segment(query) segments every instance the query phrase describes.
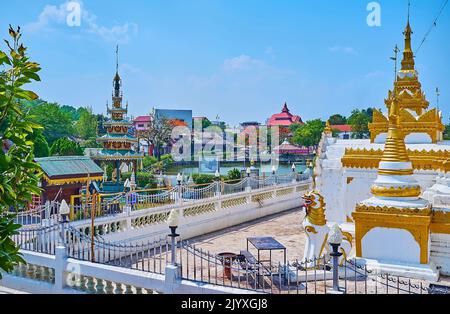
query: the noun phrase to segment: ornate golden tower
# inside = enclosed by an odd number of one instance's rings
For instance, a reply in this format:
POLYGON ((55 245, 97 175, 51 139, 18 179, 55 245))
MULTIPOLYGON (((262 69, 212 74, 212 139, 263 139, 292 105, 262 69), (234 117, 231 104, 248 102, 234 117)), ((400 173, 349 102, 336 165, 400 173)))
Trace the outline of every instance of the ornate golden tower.
MULTIPOLYGON (((429 103, 427 100, 418 77, 418 73, 415 68, 414 54, 411 47, 411 35, 413 34, 408 15, 408 20, 404 33, 404 45, 403 58, 401 62, 401 68, 396 77, 393 91, 389 91, 385 104, 388 110, 396 97, 399 105, 400 126, 405 136, 415 133, 427 134, 430 138, 430 142, 435 143, 442 140, 444 128, 442 121, 441 113, 436 109, 432 109, 428 111, 429 103)), ((388 131, 389 125, 388 117, 378 110, 374 110, 373 117, 373 122, 369 124, 369 129, 371 133, 371 142, 382 142, 382 140, 376 140, 380 134, 384 134, 388 131)))
MULTIPOLYGON (((413 166, 408 155, 404 139, 405 134, 401 127, 400 110, 401 105, 394 96, 389 107, 389 124, 387 137, 382 158, 379 164, 377 178, 374 183, 371 190, 373 197, 356 204, 356 210, 352 215, 355 222, 356 250, 357 257, 364 257, 377 258, 376 243, 384 240, 383 235, 378 233, 379 240, 372 238, 372 242, 364 245, 363 238, 374 229, 386 230, 391 229, 405 230, 411 233, 419 248, 419 254, 414 257, 414 261, 421 264, 427 264, 429 260, 429 243, 431 216, 431 206, 429 202, 420 198, 421 188, 413 174, 413 166)), ((391 243, 386 243, 386 250, 395 251, 402 246, 402 240, 393 238, 391 243)))

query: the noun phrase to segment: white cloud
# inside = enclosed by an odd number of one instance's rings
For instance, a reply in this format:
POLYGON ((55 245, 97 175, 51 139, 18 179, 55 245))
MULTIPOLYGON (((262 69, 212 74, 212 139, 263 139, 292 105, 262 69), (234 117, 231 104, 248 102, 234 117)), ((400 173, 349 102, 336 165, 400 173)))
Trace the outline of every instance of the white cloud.
POLYGON ((385 73, 383 71, 377 70, 366 74, 365 77, 367 79, 371 79, 376 78, 383 77, 385 73))
POLYGON ((334 47, 330 47, 329 50, 332 53, 342 53, 352 55, 357 55, 358 53, 353 47, 335 46, 334 47))
POLYGON ((226 73, 238 72, 242 71, 246 71, 264 68, 266 66, 264 62, 250 57, 247 55, 241 55, 236 57, 224 60, 223 68, 226 73))
POLYGON ((96 15, 86 10, 82 0, 73 0, 71 1, 67 1, 59 5, 46 5, 40 14, 37 21, 28 24, 24 26, 24 30, 31 33, 42 32, 52 32, 63 26, 68 27, 66 19, 71 10, 68 10, 68 4, 72 2, 76 2, 80 4, 81 10, 81 24, 78 28, 86 33, 99 37, 105 41, 123 43, 128 41, 137 34, 138 30, 137 24, 127 22, 121 25, 114 25, 110 27, 98 24, 97 20, 98 20, 96 15))

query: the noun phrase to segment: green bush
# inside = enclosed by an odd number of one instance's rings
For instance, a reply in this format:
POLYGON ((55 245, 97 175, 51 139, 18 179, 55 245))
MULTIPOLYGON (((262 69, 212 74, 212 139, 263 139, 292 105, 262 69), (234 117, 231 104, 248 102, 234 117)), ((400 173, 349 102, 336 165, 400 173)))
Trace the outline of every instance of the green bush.
POLYGON ((229 171, 228 172, 226 178, 227 181, 236 181, 241 179, 241 172, 237 169, 235 168, 229 171))
POLYGON ((214 182, 215 177, 214 175, 202 174, 193 174, 192 177, 195 184, 199 185, 204 184, 208 184, 214 182))
MULTIPOLYGON (((157 184, 156 179, 152 174, 145 172, 138 172, 137 175, 137 183, 139 188, 155 188, 157 184)), ((126 172, 128 173, 122 173, 121 176, 122 181, 126 181, 127 179, 131 180, 131 172, 126 172)))
POLYGON ((151 166, 158 162, 157 158, 152 156, 146 156, 143 160, 143 167, 146 168, 151 166))

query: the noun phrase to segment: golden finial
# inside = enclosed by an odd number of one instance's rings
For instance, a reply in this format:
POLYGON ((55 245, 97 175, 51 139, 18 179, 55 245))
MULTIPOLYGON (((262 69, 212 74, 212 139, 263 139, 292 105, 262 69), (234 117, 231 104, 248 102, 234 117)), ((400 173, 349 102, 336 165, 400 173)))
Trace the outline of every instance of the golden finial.
POLYGON ((403 32, 405 39, 404 37, 405 45, 403 55, 402 66, 402 70, 414 70, 415 63, 414 58, 414 56, 411 45, 411 36, 413 33, 410 24, 410 0, 408 3, 408 13, 407 24, 404 32, 403 32))
MULTIPOLYGON (((401 129, 399 115, 399 108, 398 101, 394 95, 391 105, 389 109, 389 127, 383 156, 381 162, 408 162, 410 161, 409 157, 407 153, 406 146, 404 140, 404 135, 401 129)), ((380 173, 382 172, 386 173, 385 169, 380 169, 380 173)))
POLYGON ((327 120, 325 129, 324 130, 325 134, 328 135, 332 135, 332 130, 331 125, 329 120, 327 120))

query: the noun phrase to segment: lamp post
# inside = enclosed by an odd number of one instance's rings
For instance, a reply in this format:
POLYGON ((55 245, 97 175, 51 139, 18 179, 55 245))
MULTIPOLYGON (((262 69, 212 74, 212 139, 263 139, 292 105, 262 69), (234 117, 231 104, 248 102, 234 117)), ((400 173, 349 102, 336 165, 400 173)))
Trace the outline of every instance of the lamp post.
POLYGON ((167 222, 171 232, 168 237, 171 237, 171 264, 175 266, 176 266, 176 238, 180 235, 176 233, 176 229, 178 228, 179 224, 179 212, 176 208, 170 212, 167 222))
POLYGON ((276 168, 274 164, 272 167, 272 173, 274 185, 277 185, 276 174, 276 168))
POLYGON ((218 169, 217 169, 215 173, 216 189, 216 196, 220 196, 220 173, 218 169))
POLYGON ((297 181, 296 167, 295 163, 293 163, 291 168, 292 170, 292 183, 296 183, 297 181))
POLYGON ((328 237, 328 241, 330 245, 332 248, 332 253, 329 255, 333 257, 333 289, 336 293, 340 291, 339 285, 338 270, 339 264, 338 266, 338 261, 339 257, 343 255, 343 254, 339 252, 339 248, 342 242, 343 238, 342 232, 338 224, 334 224, 329 233, 328 237))
POLYGON ((247 167, 246 171, 247 179, 247 190, 250 191, 251 189, 250 179, 251 171, 250 167, 247 167))
POLYGON ((178 173, 176 180, 177 180, 178 190, 178 202, 181 203, 182 201, 182 187, 183 175, 180 173, 178 173))
POLYGON ((70 213, 70 208, 65 200, 63 199, 60 206, 59 211, 59 213, 61 217, 61 226, 62 228, 61 233, 61 237, 64 247, 66 243, 65 233, 65 229, 67 222, 68 224, 69 218, 68 220, 70 213))

